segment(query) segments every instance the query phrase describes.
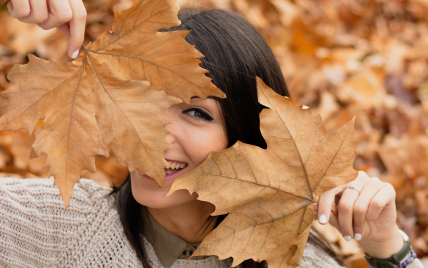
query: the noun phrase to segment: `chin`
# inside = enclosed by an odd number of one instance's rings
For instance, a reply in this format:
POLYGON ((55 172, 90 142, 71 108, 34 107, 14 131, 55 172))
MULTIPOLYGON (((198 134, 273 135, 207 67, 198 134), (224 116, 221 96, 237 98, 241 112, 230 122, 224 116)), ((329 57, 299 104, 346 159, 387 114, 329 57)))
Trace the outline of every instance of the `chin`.
POLYGON ((145 185, 140 183, 136 183, 131 180, 132 193, 136 201, 142 205, 150 208, 159 209, 164 209, 184 204, 191 201, 196 200, 197 194, 192 195, 186 190, 179 190, 167 197, 168 192, 170 187, 165 188, 157 186, 158 187, 145 187, 145 185))

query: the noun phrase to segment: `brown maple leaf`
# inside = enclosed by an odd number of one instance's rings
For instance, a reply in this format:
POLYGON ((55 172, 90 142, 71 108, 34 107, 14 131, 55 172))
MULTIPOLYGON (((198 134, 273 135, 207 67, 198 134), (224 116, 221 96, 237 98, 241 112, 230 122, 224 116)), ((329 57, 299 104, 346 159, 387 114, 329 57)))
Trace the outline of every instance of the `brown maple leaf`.
POLYGON ((210 96, 225 97, 224 93, 213 85, 210 78, 205 75, 207 71, 199 67, 199 59, 204 56, 184 40, 189 31, 161 32, 157 31, 181 24, 177 18, 178 4, 173 0, 136 0, 129 10, 122 12, 115 9, 115 19, 112 26, 113 31, 104 33, 99 40, 83 48, 83 52, 75 61, 68 63, 48 62, 30 55, 28 64, 14 67, 8 77, 15 85, 0 95, 9 98, 7 113, 0 120, 0 130, 16 130, 25 129, 31 134, 39 120, 44 120, 43 126, 35 132, 36 140, 33 146, 33 157, 44 153, 48 155, 46 166, 50 166, 50 177, 52 174, 67 208, 73 191, 74 184, 79 182, 81 172, 85 169, 95 173, 95 155, 107 156, 110 151, 116 156, 119 165, 126 164, 131 172, 136 169, 142 174, 146 174, 162 185, 165 165, 164 151, 171 146, 166 140, 167 132, 164 127, 169 122, 162 114, 162 110, 181 101, 189 102, 191 97, 196 96, 203 98, 210 96))
POLYGON ((230 214, 207 236, 192 256, 217 255, 221 259, 233 257, 233 267, 250 258, 257 261, 266 260, 270 268, 289 267, 296 267, 300 262, 313 218, 313 205, 321 192, 331 189, 355 179, 357 172, 352 168, 356 153, 354 148, 353 127, 353 120, 342 127, 334 134, 327 133, 321 122, 321 118, 312 116, 310 110, 294 105, 291 99, 276 94, 258 78, 258 94, 259 102, 270 109, 264 109, 260 115, 262 133, 268 146, 264 149, 240 142, 221 152, 212 152, 206 161, 193 171, 179 178, 173 183, 170 193, 179 189, 187 189, 191 193, 195 192, 199 195, 198 199, 212 203, 216 208, 212 215, 230 214))

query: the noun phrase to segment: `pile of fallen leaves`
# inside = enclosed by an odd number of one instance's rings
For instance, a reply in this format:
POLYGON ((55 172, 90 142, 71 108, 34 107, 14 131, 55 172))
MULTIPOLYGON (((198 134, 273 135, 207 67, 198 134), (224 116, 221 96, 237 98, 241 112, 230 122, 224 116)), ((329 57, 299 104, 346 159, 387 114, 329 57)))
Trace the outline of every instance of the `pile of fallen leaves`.
MULTIPOLYGON (((428 2, 421 0, 322 0, 318 1, 302 0, 297 1, 285 0, 182 0, 180 5, 190 7, 219 7, 239 12, 252 22, 267 39, 280 63, 294 102, 311 107, 313 113, 320 113, 327 130, 334 131, 356 116, 355 137, 358 156, 354 167, 393 184, 397 192, 398 224, 410 236, 412 245, 419 257, 428 256, 428 207, 428 135, 428 76, 428 16, 428 2)), ((27 62, 27 53, 32 53, 42 58, 68 62, 67 51, 68 38, 56 30, 44 31, 33 25, 23 24, 10 17, 6 10, 1 10, 0 18, 0 89, 4 90, 11 85, 6 78, 14 64, 27 62)), ((3 175, 24 177, 45 176, 49 173, 43 168, 46 158, 29 159, 33 137, 23 132, 0 132, 0 169, 3 175)), ((109 30, 113 19, 113 6, 118 4, 120 11, 132 6, 132 0, 85 1, 88 13, 85 44, 96 39, 105 31, 109 30)), ((104 183, 111 177, 117 185, 127 176, 127 168, 116 165, 114 159, 98 157, 96 163, 98 172, 83 174, 104 183)), ((345 242, 335 230, 322 228, 325 235, 340 247, 349 267, 364 267, 362 254, 355 242, 345 242)))
MULTIPOLYGON (((414 248, 420 258, 428 254, 428 208, 427 204, 428 190, 428 113, 428 49, 428 1, 378 0, 329 0, 317 1, 257 0, 253 1, 237 0, 228 2, 229 8, 241 13, 256 25, 266 37, 279 61, 294 101, 311 107, 314 113, 320 114, 327 129, 332 132, 356 115, 355 132, 357 156, 354 167, 393 184, 397 192, 398 222, 400 226, 410 237, 414 248)), ((348 266, 362 267, 362 256, 355 244, 344 242, 340 235, 327 231, 329 238, 341 246, 346 255, 356 255, 348 260, 348 266)))

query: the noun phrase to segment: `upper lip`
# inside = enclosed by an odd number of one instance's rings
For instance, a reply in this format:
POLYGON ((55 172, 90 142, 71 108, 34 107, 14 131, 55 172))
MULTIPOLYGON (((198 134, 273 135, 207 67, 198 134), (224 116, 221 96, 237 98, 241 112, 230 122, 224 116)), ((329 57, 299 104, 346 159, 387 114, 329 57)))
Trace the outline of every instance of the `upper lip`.
POLYGON ((166 161, 169 162, 173 162, 181 164, 186 164, 188 163, 180 161, 168 159, 165 158, 166 161))

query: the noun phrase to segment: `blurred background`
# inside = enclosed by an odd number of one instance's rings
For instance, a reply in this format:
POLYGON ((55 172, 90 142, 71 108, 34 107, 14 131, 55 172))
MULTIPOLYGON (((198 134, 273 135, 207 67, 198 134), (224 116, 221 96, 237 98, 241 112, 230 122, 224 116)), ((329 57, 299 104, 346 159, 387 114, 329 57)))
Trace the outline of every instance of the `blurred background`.
MULTIPOLYGON (((243 15, 262 32, 278 59, 294 102, 309 106, 314 114, 320 114, 328 131, 332 132, 356 116, 355 137, 358 156, 355 162, 355 168, 392 184, 397 191, 398 224, 410 237, 413 248, 428 268, 428 85, 428 0, 236 0, 179 0, 181 7, 192 7, 219 8, 233 10, 243 15)), ((7 9, 3 7, 0 11, 0 91, 6 90, 10 85, 7 76, 14 64, 23 64, 27 62, 27 54, 31 53, 41 58, 65 62, 70 60, 67 55, 68 37, 56 30, 45 31, 34 25, 20 23, 8 14, 7 9)), ((0 132, 0 176, 25 177, 47 177, 48 168, 44 168, 46 156, 29 160, 31 146, 35 139, 25 131, 19 132, 0 132)), ((85 44, 94 40, 104 32, 110 29, 113 18, 113 6, 117 5, 121 11, 133 5, 131 0, 98 0, 84 2, 88 12, 85 44)), ((355 241, 346 242, 334 228, 316 226, 336 246, 338 253, 343 256, 348 267, 369 267, 364 263, 363 254, 355 241)), ((118 166, 114 158, 99 158, 97 160, 97 171, 94 175, 86 171, 82 176, 92 178, 103 184, 111 180, 118 186, 127 176, 127 168, 118 166)), ((6 101, 0 99, 0 106, 6 101)))

